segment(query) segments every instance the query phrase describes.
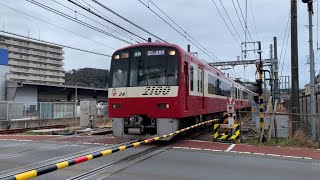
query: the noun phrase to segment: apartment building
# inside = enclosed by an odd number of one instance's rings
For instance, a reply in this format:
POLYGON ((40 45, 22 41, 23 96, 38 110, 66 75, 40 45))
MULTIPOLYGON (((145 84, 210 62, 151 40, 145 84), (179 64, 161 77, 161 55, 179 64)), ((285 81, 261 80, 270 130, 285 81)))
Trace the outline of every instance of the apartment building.
POLYGON ((9 72, 7 75, 7 79, 12 81, 35 82, 49 84, 61 84, 65 83, 65 73, 63 67, 64 63, 63 62, 64 58, 63 56, 64 52, 62 47, 56 46, 49 43, 36 42, 32 40, 3 35, 0 35, 0 48, 8 49, 8 58, 9 72))

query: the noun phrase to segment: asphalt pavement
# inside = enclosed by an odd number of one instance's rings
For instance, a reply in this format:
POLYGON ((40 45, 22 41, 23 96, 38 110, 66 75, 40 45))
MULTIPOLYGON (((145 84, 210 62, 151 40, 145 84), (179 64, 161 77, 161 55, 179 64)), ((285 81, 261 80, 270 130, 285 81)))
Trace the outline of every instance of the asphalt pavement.
MULTIPOLYGON (((201 142, 185 141, 187 142, 179 142, 172 146, 161 147, 151 151, 157 145, 151 145, 134 148, 112 154, 108 156, 99 158, 44 175, 34 178, 43 180, 72 179, 101 179, 124 180, 160 180, 167 179, 171 180, 199 179, 236 180, 240 179, 253 180, 259 179, 286 180, 318 180, 320 175, 320 160, 314 158, 307 159, 294 156, 283 156, 272 154, 254 153, 235 151, 231 150, 238 150, 249 149, 248 147, 239 145, 230 147, 230 144, 216 144, 212 143, 200 144, 201 142), (201 145, 206 148, 214 147, 217 149, 210 149, 196 148, 201 145), (178 145, 182 147, 174 147, 178 145), (184 146, 190 146, 190 148, 184 146)), ((94 151, 103 148, 109 148, 113 146, 112 144, 105 145, 101 144, 82 144, 71 142, 33 141, 0 140, 0 177, 4 174, 11 173, 20 169, 34 167, 59 160, 68 158, 78 154, 94 151)))

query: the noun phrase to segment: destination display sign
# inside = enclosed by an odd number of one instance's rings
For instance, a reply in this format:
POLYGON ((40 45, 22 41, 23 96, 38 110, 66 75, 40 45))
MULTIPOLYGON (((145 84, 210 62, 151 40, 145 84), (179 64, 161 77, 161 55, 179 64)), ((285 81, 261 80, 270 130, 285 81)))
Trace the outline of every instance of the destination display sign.
POLYGON ((147 56, 158 56, 165 55, 165 50, 153 50, 151 51, 147 51, 147 56))

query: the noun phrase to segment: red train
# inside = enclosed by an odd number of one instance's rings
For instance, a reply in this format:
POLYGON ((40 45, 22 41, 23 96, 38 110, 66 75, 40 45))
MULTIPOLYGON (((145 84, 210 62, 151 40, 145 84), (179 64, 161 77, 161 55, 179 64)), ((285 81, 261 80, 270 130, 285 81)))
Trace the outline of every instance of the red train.
POLYGON ((240 109, 250 107, 250 101, 255 93, 249 90, 225 76, 222 72, 215 68, 174 44, 160 43, 142 43, 140 44, 132 45, 118 50, 113 54, 110 71, 111 84, 108 95, 109 101, 109 116, 112 118, 114 135, 116 136, 134 138, 146 138, 170 133, 187 126, 212 118, 214 114, 226 111, 226 100, 233 91, 236 101, 236 109, 240 109))

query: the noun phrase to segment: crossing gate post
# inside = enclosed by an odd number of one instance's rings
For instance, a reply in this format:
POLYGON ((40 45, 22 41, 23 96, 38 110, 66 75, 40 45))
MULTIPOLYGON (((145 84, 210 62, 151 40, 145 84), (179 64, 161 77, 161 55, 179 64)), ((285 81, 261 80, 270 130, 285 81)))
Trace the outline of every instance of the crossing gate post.
POLYGON ((227 115, 223 117, 225 119, 224 120, 219 122, 216 124, 214 124, 214 137, 213 135, 214 140, 231 141, 229 142, 236 143, 240 143, 240 136, 241 132, 240 128, 240 124, 235 124, 236 119, 235 106, 235 98, 234 93, 236 92, 231 92, 231 97, 229 98, 227 98, 227 115), (220 128, 224 130, 223 131, 222 133, 219 133, 220 128))
POLYGON ((228 125, 226 124, 214 124, 214 130, 213 134, 214 134, 213 138, 216 140, 229 141, 236 144, 240 144, 240 139, 241 133, 240 128, 240 124, 234 124, 232 128, 234 129, 234 133, 232 134, 219 133, 219 129, 222 128, 228 128, 224 125, 228 125))

